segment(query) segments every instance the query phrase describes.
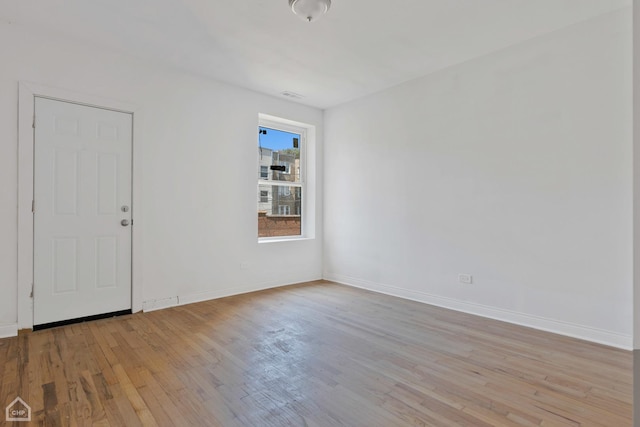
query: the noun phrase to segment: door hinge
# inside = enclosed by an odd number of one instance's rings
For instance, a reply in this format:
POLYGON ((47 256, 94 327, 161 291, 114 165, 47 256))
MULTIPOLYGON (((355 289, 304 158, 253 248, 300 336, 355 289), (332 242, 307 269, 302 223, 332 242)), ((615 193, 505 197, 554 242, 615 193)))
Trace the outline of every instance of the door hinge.
POLYGON ((34 296, 34 285, 32 282, 32 287, 30 295, 30 298, 33 298, 34 296))
POLYGON ((35 200, 32 200, 32 213, 35 213, 35 200))
POLYGON ((35 129, 36 125, 36 117, 34 114, 32 124, 32 128, 35 129))

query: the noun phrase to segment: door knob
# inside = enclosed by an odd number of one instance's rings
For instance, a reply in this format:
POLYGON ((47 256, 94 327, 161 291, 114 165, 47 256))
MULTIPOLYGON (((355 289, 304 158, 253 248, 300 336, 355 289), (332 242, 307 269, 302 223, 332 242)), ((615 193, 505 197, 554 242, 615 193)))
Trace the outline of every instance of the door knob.
POLYGON ((124 218, 121 222, 121 225, 124 226, 128 226, 129 224, 129 220, 125 219, 124 218))

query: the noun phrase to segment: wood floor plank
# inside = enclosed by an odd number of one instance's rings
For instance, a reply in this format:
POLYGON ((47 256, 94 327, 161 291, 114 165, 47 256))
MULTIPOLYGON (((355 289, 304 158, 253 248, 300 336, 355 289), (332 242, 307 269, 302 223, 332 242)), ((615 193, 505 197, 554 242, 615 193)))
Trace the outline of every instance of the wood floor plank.
POLYGON ((118 364, 113 367, 114 372, 119 381, 119 383, 123 390, 125 395, 132 406, 143 426, 153 426, 157 425, 156 421, 148 407, 136 389, 122 366, 118 364))
POLYGON ((223 427, 264 426, 412 426, 447 427, 452 425, 517 427, 567 426, 622 427, 631 425, 632 385, 632 358, 630 352, 331 283, 317 281, 172 308, 50 329, 0 340, 0 403, 9 404, 16 396, 26 397, 36 425, 71 426, 219 426, 223 427))

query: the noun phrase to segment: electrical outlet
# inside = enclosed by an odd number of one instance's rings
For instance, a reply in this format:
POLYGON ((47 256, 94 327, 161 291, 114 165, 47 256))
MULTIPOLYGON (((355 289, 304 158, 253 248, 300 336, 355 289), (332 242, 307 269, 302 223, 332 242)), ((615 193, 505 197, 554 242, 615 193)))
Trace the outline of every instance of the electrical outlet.
POLYGON ((472 275, 470 274, 459 274, 458 277, 459 282, 465 284, 472 284, 472 275))
POLYGON ((242 270, 246 270, 250 267, 249 266, 248 262, 242 262, 240 265, 240 269, 242 270))

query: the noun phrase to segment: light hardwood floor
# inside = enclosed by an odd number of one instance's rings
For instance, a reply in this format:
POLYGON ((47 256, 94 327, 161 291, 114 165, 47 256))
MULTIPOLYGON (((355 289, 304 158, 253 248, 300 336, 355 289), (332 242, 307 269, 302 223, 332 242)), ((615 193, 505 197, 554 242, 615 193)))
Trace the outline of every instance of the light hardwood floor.
POLYGON ((625 351, 326 282, 318 282, 253 293, 163 310, 21 334, 17 337, 0 340, 1 409, 19 395, 32 406, 34 425, 189 426, 475 426, 593 426, 622 427, 631 425, 632 354, 625 351))

